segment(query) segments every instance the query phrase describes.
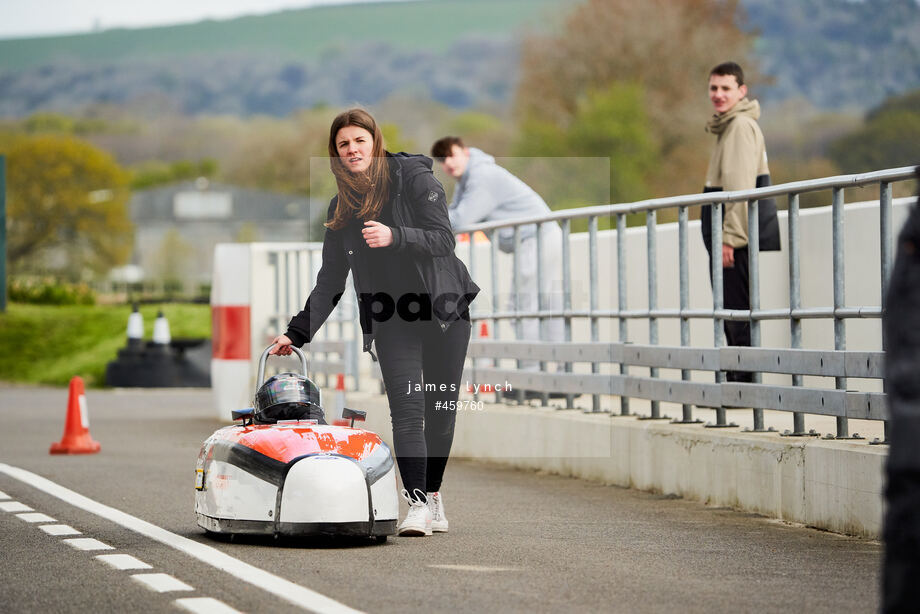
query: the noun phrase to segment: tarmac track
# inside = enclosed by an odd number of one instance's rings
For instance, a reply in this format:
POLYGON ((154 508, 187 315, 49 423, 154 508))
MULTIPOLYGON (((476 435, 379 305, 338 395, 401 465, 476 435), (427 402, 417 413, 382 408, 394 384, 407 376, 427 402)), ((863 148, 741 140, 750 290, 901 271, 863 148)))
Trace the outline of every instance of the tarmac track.
MULTIPOLYGON (((518 471, 469 460, 452 460, 443 489, 452 530, 429 538, 392 538, 382 546, 364 541, 240 539, 232 542, 211 540, 196 526, 193 511, 195 461, 201 442, 221 424, 213 416, 209 390, 89 391, 87 395, 92 436, 103 445, 100 454, 84 456, 49 456, 47 447, 62 436, 67 390, 0 386, 0 463, 31 472, 88 498, 152 524, 333 600, 344 608, 372 612, 665 612, 868 612, 877 608, 881 545, 678 499, 562 477, 518 471)), ((71 536, 51 536, 40 527, 51 522, 26 522, 14 512, 0 511, 0 603, 4 612, 177 611, 176 599, 216 599, 234 610, 250 612, 301 612, 304 608, 167 545, 72 505, 0 470, 1 504, 19 502, 83 533, 71 536), (154 592, 132 575, 168 574, 193 590, 154 592), (143 570, 117 570, 94 557, 109 554, 127 554, 151 566, 143 570), (63 540, 93 537, 113 550, 80 552, 63 540)), ((194 602, 199 606, 218 607, 212 602, 194 602)))

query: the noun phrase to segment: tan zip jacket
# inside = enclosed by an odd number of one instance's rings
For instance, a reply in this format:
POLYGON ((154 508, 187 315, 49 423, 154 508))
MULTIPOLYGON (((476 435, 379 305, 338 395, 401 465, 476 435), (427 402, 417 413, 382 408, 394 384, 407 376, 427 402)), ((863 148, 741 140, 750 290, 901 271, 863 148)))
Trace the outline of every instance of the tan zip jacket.
MULTIPOLYGON (((717 139, 709 163, 705 184, 708 189, 731 191, 756 188, 756 176, 769 174, 764 138, 757 121, 760 116, 759 102, 743 98, 729 112, 714 115, 707 124, 706 131, 716 135, 717 139)), ((747 202, 726 203, 723 221, 723 242, 735 248, 745 247, 748 243, 747 202)))

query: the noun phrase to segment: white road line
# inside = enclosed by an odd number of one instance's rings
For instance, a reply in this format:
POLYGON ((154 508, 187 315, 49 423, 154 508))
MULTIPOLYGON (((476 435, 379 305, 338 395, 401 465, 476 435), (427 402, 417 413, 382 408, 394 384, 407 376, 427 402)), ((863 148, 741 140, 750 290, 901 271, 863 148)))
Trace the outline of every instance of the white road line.
POLYGON ((113 547, 93 538, 74 538, 62 540, 66 543, 76 549, 85 551, 96 550, 113 550, 113 547))
POLYGON ((205 597, 203 598, 185 598, 174 601, 175 605, 180 608, 196 614, 242 614, 238 611, 220 601, 213 598, 205 597))
POLYGON ((0 491, 0 500, 4 500, 12 498, 4 492, 2 491, 0 491))
POLYGON ((18 501, 1 502, 0 505, 0 510, 12 513, 15 512, 29 512, 34 511, 32 508, 18 501))
POLYGON ((118 570, 151 569, 150 565, 128 554, 111 554, 109 555, 96 555, 96 559, 118 570))
POLYGON ((321 614, 360 614, 360 610, 354 609, 308 588, 294 583, 230 556, 215 548, 175 534, 153 524, 88 498, 29 471, 0 462, 0 472, 75 506, 182 552, 301 608, 321 614))
POLYGON ((55 519, 42 513, 32 512, 28 513, 21 513, 17 514, 17 517, 25 521, 30 523, 47 522, 56 522, 55 519))
POLYGON ((69 535, 78 535, 83 533, 65 524, 58 524, 56 525, 45 525, 38 527, 50 535, 58 536, 69 535))
POLYGON ((152 573, 148 574, 136 574, 131 576, 132 579, 139 582, 155 592, 193 591, 194 588, 168 574, 162 573, 152 573))
POLYGON ((431 568, 465 571, 486 572, 516 571, 516 568, 508 567, 493 567, 473 565, 449 564, 436 564, 427 566, 431 568))

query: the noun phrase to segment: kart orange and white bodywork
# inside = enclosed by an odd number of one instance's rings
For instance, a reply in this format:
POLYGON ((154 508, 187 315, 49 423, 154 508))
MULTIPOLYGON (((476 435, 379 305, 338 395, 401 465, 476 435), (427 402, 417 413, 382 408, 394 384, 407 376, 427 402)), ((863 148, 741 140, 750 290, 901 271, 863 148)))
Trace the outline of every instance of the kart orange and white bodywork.
POLYGON ((199 526, 212 533, 295 535, 348 535, 384 538, 396 532, 398 504, 394 462, 388 446, 374 433, 355 428, 317 424, 315 420, 295 420, 268 424, 252 424, 220 428, 204 442, 197 460, 195 509, 199 526))

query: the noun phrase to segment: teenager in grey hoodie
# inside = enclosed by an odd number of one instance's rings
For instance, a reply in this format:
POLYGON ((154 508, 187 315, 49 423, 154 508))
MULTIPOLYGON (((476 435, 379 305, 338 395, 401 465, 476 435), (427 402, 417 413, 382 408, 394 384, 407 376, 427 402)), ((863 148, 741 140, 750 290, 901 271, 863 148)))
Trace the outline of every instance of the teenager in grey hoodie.
MULTIPOLYGON (((530 187, 507 170, 496 164, 493 157, 476 148, 466 147, 460 138, 448 136, 439 140, 432 146, 432 156, 441 163, 444 171, 458 181, 448 212, 451 224, 455 231, 476 223, 530 218, 550 213, 550 209, 542 198, 530 187)), ((539 295, 542 295, 542 308, 558 313, 562 310, 561 276, 562 232, 557 222, 541 224, 542 279, 537 280, 536 224, 520 225, 519 279, 517 297, 510 295, 509 310, 517 309, 524 313, 538 311, 540 306, 539 295)), ((561 318, 544 319, 542 328, 537 318, 524 318, 519 321, 517 336, 519 340, 559 342, 564 341, 564 324, 561 318)), ((498 229, 499 249, 507 253, 514 252, 514 231, 512 227, 498 229)), ((539 367, 538 361, 522 361, 522 368, 536 371, 539 367)))

